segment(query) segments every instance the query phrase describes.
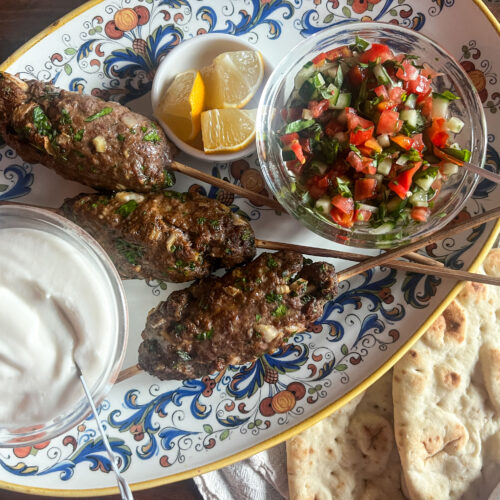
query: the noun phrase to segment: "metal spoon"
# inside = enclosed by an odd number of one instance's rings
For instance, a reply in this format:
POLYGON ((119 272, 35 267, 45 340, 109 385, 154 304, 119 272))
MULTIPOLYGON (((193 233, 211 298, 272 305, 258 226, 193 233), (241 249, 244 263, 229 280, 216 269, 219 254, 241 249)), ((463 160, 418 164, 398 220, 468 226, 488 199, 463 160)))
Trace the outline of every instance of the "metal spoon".
POLYGON ((121 497, 124 500, 133 500, 132 492, 127 482, 120 473, 116 464, 116 458, 111 448, 107 437, 101 423, 94 403, 92 397, 85 380, 80 367, 75 359, 73 359, 75 366, 86 396, 90 405, 103 441, 111 463, 111 466, 115 474, 120 491, 121 497))

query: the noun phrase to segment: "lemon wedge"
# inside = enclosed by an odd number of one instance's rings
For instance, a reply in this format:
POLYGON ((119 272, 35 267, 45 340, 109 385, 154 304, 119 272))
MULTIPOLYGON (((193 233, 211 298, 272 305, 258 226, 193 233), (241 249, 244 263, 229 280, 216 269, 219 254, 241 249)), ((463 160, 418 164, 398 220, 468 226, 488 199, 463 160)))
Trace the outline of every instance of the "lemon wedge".
POLYGON ((241 150, 248 146, 255 138, 255 129, 256 109, 247 110, 228 108, 230 109, 214 109, 203 112, 201 116, 201 126, 204 152, 208 154, 232 152, 241 150))
POLYGON ((159 115, 177 137, 185 142, 193 140, 200 131, 201 123, 200 117, 205 105, 205 85, 199 71, 195 70, 188 70, 177 75, 166 91, 161 102, 159 115))
POLYGON ((264 67, 262 55, 257 51, 244 51, 226 52, 217 56, 209 67, 202 68, 201 73, 206 85, 206 94, 205 109, 242 108, 252 99, 262 82, 264 74, 264 67))

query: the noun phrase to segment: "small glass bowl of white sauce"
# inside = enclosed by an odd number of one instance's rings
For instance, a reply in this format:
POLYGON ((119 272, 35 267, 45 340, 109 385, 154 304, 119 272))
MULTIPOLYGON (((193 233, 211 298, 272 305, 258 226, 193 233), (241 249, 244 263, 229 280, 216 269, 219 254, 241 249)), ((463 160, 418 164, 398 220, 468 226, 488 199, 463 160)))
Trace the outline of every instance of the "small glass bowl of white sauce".
POLYGON ((18 205, 14 206, 0 206, 0 447, 12 447, 46 441, 69 430, 83 420, 91 411, 77 376, 73 359, 77 360, 89 386, 96 406, 102 401, 111 388, 121 368, 125 353, 128 334, 128 311, 123 287, 119 276, 108 256, 95 240, 75 224, 60 216, 47 210, 18 205))

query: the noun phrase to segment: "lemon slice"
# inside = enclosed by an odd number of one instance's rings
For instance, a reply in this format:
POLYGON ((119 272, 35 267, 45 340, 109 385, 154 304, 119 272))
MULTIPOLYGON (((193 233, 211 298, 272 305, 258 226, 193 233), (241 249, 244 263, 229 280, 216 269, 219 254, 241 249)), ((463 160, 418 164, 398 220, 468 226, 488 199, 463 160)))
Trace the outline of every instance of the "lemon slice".
POLYGON ((252 99, 262 82, 264 74, 264 66, 262 56, 259 51, 236 51, 223 53, 216 57, 210 66, 206 67, 201 70, 206 86, 206 98, 205 105, 206 109, 237 108, 242 108, 252 99))
POLYGON ((202 113, 201 118, 201 126, 204 149, 206 154, 233 152, 243 149, 251 143, 255 137, 255 129, 256 109, 247 110, 235 109, 230 108, 228 109, 213 109, 202 113))
POLYGON ((193 70, 189 70, 178 74, 166 91, 161 102, 159 115, 177 137, 184 141, 192 141, 200 131, 200 115, 203 110, 205 101, 205 85, 199 71, 193 70))

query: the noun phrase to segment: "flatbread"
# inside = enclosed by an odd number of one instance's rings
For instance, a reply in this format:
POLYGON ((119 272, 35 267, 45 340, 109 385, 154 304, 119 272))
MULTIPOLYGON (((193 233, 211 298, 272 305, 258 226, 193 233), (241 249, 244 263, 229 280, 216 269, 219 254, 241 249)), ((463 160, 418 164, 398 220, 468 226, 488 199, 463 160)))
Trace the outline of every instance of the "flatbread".
MULTIPOLYGON (((467 283, 455 300, 437 320, 421 339, 394 367, 393 391, 395 434, 408 494, 411 499, 455 499, 475 494, 470 488, 480 477, 485 463, 500 460, 500 452, 494 450, 500 439, 500 288, 476 283, 467 283)), ((500 249, 494 249, 484 261, 484 272, 500 277, 500 249)))
POLYGON ((290 500, 328 500, 332 499, 395 500, 403 499, 400 484, 400 474, 401 468, 394 438, 392 408, 392 373, 387 373, 364 393, 332 415, 287 442, 287 460, 290 500))
MULTIPOLYGON (((287 454, 290 500, 296 500, 387 500, 398 500, 404 498, 432 500, 454 498, 485 499, 500 479, 500 288, 467 283, 459 295, 398 364, 365 392, 335 413, 287 442, 287 454)), ((483 264, 485 274, 500 276, 500 248, 491 251, 483 264)))

